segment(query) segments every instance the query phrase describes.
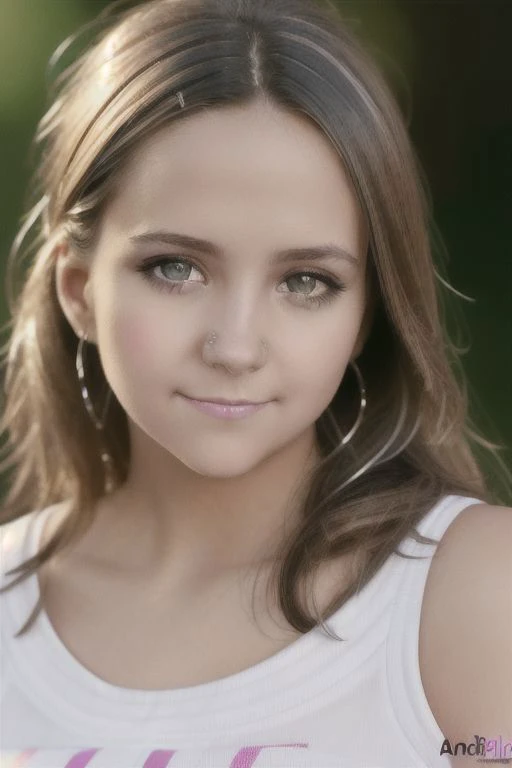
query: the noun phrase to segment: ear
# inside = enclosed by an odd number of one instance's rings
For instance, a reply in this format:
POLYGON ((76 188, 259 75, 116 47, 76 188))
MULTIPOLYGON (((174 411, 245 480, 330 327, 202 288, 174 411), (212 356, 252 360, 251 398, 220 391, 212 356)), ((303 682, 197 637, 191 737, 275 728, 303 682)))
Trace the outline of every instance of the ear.
POLYGON ((90 264, 86 262, 85 258, 75 255, 66 241, 57 246, 55 254, 55 275, 56 291, 59 303, 65 316, 77 335, 81 336, 86 330, 88 334, 88 341, 96 341, 94 310, 90 264))

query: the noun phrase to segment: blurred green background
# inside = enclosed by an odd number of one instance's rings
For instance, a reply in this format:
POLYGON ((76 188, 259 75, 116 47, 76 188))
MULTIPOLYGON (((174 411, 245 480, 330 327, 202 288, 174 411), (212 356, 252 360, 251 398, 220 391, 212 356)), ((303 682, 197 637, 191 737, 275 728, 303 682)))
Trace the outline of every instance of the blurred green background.
MULTIPOLYGON (((373 53, 391 83, 409 120, 410 132, 430 186, 436 224, 446 247, 443 272, 458 291, 477 300, 473 304, 456 298, 449 319, 450 332, 459 344, 470 348, 463 360, 469 383, 472 415, 480 429, 491 439, 507 447, 502 456, 509 465, 512 430, 511 386, 512 276, 512 64, 510 34, 512 26, 512 3, 489 0, 453 2, 370 1, 336 2, 373 53)), ((2 180, 0 187, 0 242, 2 285, 8 251, 24 212, 30 168, 28 151, 35 127, 46 106, 45 71, 49 58, 61 41, 98 14, 108 3, 103 0, 0 0, 0 141, 2 180)), ((0 323, 8 319, 4 289, 0 298, 0 323)))

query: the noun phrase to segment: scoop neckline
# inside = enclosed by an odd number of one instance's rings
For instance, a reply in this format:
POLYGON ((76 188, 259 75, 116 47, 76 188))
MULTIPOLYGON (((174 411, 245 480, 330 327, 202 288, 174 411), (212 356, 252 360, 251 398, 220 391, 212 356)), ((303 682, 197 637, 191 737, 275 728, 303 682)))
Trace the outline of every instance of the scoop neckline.
MULTIPOLYGON (((230 680, 248 682, 253 676, 252 671, 258 672, 276 660, 275 666, 280 666, 281 660, 286 661, 288 656, 297 655, 295 649, 301 651, 302 647, 310 643, 312 638, 319 632, 319 628, 315 627, 270 657, 246 669, 220 679, 182 688, 168 689, 139 689, 120 686, 109 683, 88 670, 74 657, 55 630, 43 606, 41 616, 45 631, 60 648, 62 652, 72 660, 78 670, 85 672, 85 676, 94 681, 95 685, 105 686, 132 694, 166 694, 170 692, 195 690, 198 694, 204 691, 212 685, 223 687, 229 687, 230 680)), ((363 605, 370 601, 374 594, 388 563, 387 561, 366 585, 343 606, 328 619, 327 623, 333 621, 337 623, 342 616, 348 620, 354 618, 353 614, 367 606, 363 605)), ((33 528, 29 538, 29 556, 35 554, 39 549, 45 524, 51 514, 57 507, 61 508, 67 501, 57 505, 53 505, 43 510, 35 520, 33 528)), ((40 597, 39 581, 36 573, 32 579, 31 592, 37 601, 40 597)))
MULTIPOLYGON (((190 686, 167 689, 140 689, 117 686, 101 678, 86 667, 73 655, 58 635, 43 607, 34 625, 25 637, 27 645, 23 654, 19 656, 18 672, 41 702, 45 701, 69 723, 91 728, 101 735, 113 735, 140 716, 141 711, 151 714, 151 723, 145 724, 146 729, 160 737, 171 720, 173 735, 199 741, 221 728, 246 733, 284 723, 312 711, 313 701, 322 702, 328 689, 332 695, 357 676, 357 669, 373 655, 384 639, 388 603, 395 591, 384 583, 399 577, 395 568, 396 556, 392 554, 370 581, 326 620, 326 625, 345 640, 340 642, 330 638, 317 626, 271 656, 247 668, 222 678, 190 686)), ((40 598, 38 577, 35 572, 11 592, 24 588, 24 599, 12 603, 12 614, 22 623, 40 598)), ((24 541, 24 556, 29 557, 38 551, 45 523, 51 513, 67 502, 61 502, 36 513, 24 541)))

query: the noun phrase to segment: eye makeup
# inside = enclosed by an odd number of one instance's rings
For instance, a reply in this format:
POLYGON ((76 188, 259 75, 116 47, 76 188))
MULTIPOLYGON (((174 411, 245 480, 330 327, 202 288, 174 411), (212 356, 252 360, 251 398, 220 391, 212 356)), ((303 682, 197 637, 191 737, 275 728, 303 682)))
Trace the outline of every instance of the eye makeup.
MULTIPOLYGON (((159 255, 144 260, 136 269, 151 285, 159 291, 164 291, 170 293, 180 293, 183 286, 199 281, 180 280, 179 277, 187 276, 187 270, 195 269, 202 273, 202 269, 195 265, 193 261, 182 256, 166 257, 159 255), (159 269, 167 265, 184 265, 186 269, 177 275, 178 279, 158 276, 154 273, 159 269)), ((309 278, 317 283, 321 283, 327 288, 321 295, 313 296, 289 291, 289 295, 299 304, 310 308, 317 307, 331 302, 339 295, 346 290, 345 284, 331 276, 318 271, 306 270, 289 273, 282 281, 288 283, 295 278, 304 277, 309 278)))

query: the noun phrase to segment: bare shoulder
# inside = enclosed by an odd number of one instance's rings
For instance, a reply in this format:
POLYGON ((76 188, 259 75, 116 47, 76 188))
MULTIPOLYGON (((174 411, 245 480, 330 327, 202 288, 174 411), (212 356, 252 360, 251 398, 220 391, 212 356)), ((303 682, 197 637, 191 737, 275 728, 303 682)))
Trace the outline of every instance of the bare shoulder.
MULTIPOLYGON (((477 735, 489 740, 502 738, 504 742, 512 742, 512 508, 482 504, 475 504, 463 511, 449 527, 439 545, 430 567, 422 606, 419 645, 419 657, 421 676, 427 700, 439 726, 452 745, 462 741, 470 744, 477 735)), ((466 757, 452 758, 452 765, 482 766, 482 757, 466 757)), ((512 757, 512 750, 506 756, 512 757)))

